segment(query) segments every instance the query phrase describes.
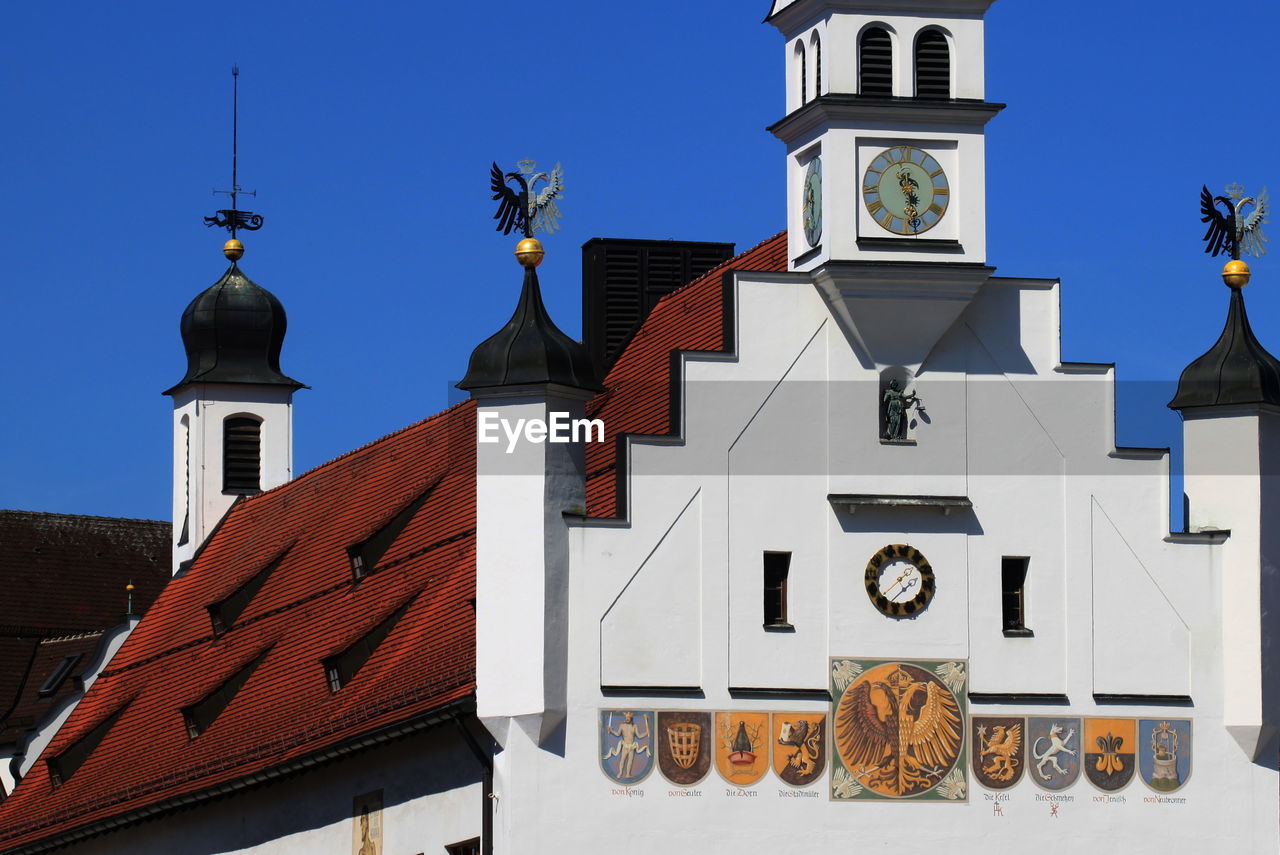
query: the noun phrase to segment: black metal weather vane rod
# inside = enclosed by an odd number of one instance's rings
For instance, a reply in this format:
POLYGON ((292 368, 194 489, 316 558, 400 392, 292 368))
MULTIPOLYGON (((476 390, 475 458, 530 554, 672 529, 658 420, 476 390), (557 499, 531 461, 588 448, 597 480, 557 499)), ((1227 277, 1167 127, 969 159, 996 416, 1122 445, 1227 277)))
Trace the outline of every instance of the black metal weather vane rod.
POLYGON ((263 216, 251 212, 238 210, 238 196, 242 194, 256 197, 256 191, 244 191, 238 183, 238 82, 239 68, 233 65, 232 71, 233 83, 233 114, 232 181, 230 190, 213 190, 214 194, 224 194, 230 197, 231 203, 230 209, 218 210, 213 217, 204 217, 205 226, 226 228, 234 240, 238 229, 253 231, 261 228, 263 224, 263 216))

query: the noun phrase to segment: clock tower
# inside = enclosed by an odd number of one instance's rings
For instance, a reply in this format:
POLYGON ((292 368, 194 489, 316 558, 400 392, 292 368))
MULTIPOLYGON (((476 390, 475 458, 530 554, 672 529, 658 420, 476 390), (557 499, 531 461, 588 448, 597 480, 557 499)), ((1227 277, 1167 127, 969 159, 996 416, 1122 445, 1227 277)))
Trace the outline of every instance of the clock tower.
POLYGON ((787 115, 769 129, 787 146, 788 249, 790 269, 811 273, 851 335, 877 366, 903 366, 912 373, 992 272, 986 265, 985 126, 1004 106, 984 100, 984 14, 994 0, 776 0, 768 20, 786 37, 787 115), (903 311, 911 312, 914 333, 910 341, 886 333, 903 311))
POLYGON ((985 125, 1004 105, 985 102, 983 14, 994 0, 777 0, 769 19, 786 37, 787 115, 770 129, 787 145, 790 261, 793 269, 808 270, 828 260, 913 260, 985 262, 985 125))

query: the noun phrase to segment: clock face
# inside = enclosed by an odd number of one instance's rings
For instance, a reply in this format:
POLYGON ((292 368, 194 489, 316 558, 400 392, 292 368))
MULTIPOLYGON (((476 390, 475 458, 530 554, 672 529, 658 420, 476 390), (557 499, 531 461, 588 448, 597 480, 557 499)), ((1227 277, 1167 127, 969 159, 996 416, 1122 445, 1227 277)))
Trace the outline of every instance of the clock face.
POLYGON ((872 556, 866 568, 865 585, 868 596, 875 608, 887 616, 896 617, 911 617, 924 610, 931 600, 935 589, 935 579, 931 565, 917 549, 908 545, 897 544, 887 546, 872 556))
POLYGON ((817 245, 822 233, 822 190, 821 185, 822 175, 820 158, 816 157, 809 162, 805 175, 803 186, 803 201, 802 212, 805 237, 810 247, 817 245))
POLYGON ((876 156, 866 170, 862 184, 863 199, 868 211, 880 226, 893 233, 903 235, 918 235, 934 227, 945 216, 950 196, 950 187, 943 168, 932 156, 917 148, 903 145, 888 149, 876 156))

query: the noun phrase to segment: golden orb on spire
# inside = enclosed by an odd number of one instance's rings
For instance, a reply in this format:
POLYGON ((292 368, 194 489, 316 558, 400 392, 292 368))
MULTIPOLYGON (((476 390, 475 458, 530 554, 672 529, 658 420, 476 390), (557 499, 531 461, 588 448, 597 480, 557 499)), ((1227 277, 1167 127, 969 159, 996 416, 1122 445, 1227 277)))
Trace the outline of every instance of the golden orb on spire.
POLYGON ((126 591, 128 592, 132 592, 135 590, 135 586, 131 582, 126 585, 126 591))
POLYGON ((1222 272, 1223 281, 1228 287, 1238 290, 1243 288, 1250 282, 1251 272, 1247 263, 1241 260, 1231 260, 1225 265, 1222 272))
POLYGON ((224 245, 223 252, 226 257, 233 262, 237 261, 244 255, 244 246, 238 239, 232 238, 227 241, 224 245))
POLYGON ((521 266, 528 268, 535 268, 541 264, 545 255, 543 245, 535 238, 525 238, 518 243, 514 254, 521 266))

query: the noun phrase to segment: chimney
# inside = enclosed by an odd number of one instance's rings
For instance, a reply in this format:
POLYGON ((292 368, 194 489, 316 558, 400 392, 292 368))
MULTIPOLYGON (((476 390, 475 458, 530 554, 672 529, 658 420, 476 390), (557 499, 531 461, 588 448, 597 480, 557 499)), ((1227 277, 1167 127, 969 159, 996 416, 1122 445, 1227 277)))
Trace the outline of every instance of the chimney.
POLYGON ((595 238, 583 244, 583 333, 585 346, 601 378, 661 297, 691 282, 734 256, 734 243, 725 243, 595 238))

